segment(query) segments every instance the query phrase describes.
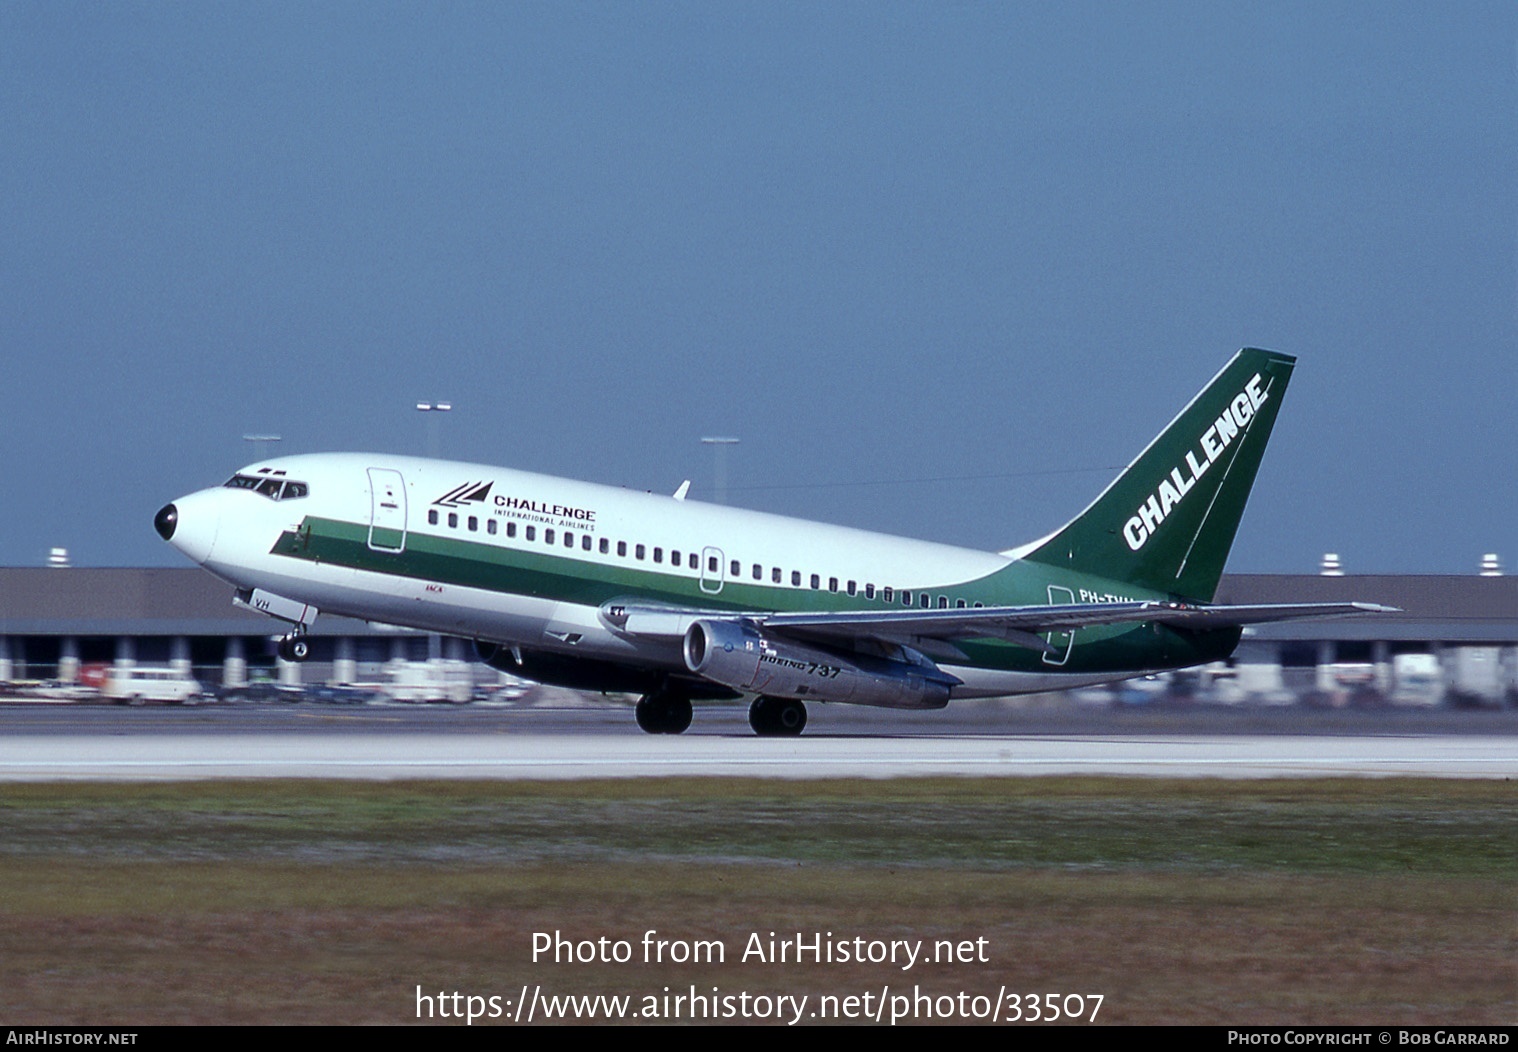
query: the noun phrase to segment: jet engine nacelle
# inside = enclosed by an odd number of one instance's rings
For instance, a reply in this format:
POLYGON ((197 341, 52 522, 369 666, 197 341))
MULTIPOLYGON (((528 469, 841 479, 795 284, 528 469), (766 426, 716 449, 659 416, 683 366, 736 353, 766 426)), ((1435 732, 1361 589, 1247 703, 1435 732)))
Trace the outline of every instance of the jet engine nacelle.
POLYGON ((890 708, 925 709, 944 707, 957 680, 928 663, 921 664, 816 648, 793 641, 766 636, 751 622, 700 619, 686 631, 683 648, 685 664, 691 672, 738 691, 766 696, 859 704, 890 708))

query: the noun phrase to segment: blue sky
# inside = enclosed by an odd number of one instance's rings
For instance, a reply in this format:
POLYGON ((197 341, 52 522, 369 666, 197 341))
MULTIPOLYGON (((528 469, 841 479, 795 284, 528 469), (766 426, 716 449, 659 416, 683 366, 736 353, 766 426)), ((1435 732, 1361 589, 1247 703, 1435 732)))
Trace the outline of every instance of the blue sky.
POLYGON ((278 432, 283 452, 353 449, 423 453, 427 430, 416 400, 452 399, 439 435, 445 455, 641 488, 711 492, 709 433, 740 436, 729 466, 731 503, 976 547, 1003 548, 1047 533, 1080 510, 1242 344, 1296 353, 1300 363, 1229 565, 1235 571, 1311 571, 1323 551, 1338 551, 1351 572, 1471 572, 1487 550, 1518 566, 1518 9, 1511 4, 85 4, 0 4, 0 345, 8 398, 0 429, 6 464, 0 565, 38 565, 60 544, 82 565, 180 565, 150 529, 156 507, 256 458, 245 432, 278 432))

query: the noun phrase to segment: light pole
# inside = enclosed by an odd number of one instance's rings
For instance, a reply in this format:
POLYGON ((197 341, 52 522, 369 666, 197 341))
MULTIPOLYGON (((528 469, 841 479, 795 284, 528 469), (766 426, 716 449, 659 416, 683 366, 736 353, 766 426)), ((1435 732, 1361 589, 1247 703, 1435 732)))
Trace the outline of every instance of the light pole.
POLYGON ((452 404, 448 402, 417 402, 416 407, 417 411, 427 414, 427 439, 426 452, 427 456, 434 459, 440 457, 440 445, 439 422, 440 418, 437 414, 445 413, 452 410, 452 404))
MULTIPOLYGON (((440 424, 441 414, 449 412, 453 409, 451 402, 416 402, 416 410, 426 415, 427 424, 426 456, 436 460, 440 455, 440 424)), ((442 657, 442 645, 441 636, 431 633, 427 636, 429 664, 433 664, 442 657)))
POLYGON ((727 448, 739 443, 739 439, 735 437, 709 436, 700 438, 701 443, 711 446, 714 452, 715 503, 725 504, 727 493, 727 448))

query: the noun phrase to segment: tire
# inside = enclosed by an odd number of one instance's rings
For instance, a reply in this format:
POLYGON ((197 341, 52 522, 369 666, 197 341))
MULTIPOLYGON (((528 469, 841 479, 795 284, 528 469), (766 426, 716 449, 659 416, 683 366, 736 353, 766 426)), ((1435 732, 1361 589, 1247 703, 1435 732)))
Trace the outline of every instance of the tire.
POLYGON ((665 706, 666 718, 663 733, 677 735, 686 731, 691 724, 693 717, 693 709, 689 699, 679 696, 667 697, 665 706))
POLYGON ((679 734, 684 732, 692 723, 693 711, 689 699, 681 695, 661 692, 644 696, 637 704, 635 714, 639 727, 648 734, 679 734))
POLYGON ((757 735, 764 736, 786 736, 791 737, 800 735, 807 722, 807 712, 803 703, 793 699, 762 696, 750 704, 749 723, 757 735))
POLYGON ((647 695, 639 700, 635 709, 635 715, 638 726, 647 734, 657 734, 662 733, 661 714, 656 695, 647 695))
POLYGON ((751 727, 758 736, 768 736, 774 733, 773 727, 772 706, 771 699, 762 696, 757 698, 751 703, 749 711, 749 720, 751 727))
POLYGON ((799 736, 805 728, 807 721, 807 712, 803 703, 792 699, 780 700, 775 709, 773 720, 773 733, 779 736, 799 736))

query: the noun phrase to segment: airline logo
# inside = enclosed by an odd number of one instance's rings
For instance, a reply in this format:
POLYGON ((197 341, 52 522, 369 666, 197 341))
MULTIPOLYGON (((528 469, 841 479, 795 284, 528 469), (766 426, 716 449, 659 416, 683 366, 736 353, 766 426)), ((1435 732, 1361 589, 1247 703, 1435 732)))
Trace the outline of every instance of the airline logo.
POLYGON ((564 524, 585 523, 594 523, 596 515, 594 510, 556 504, 550 504, 536 500, 498 495, 494 499, 495 505, 499 508, 511 509, 517 513, 528 512, 572 521, 564 524))
POLYGON ((497 509, 508 509, 496 514, 510 514, 514 517, 531 518, 546 522, 556 519, 570 520, 562 524, 592 529, 597 513, 593 510, 498 494, 490 498, 493 482, 471 482, 456 487, 433 502, 435 506, 458 508, 468 504, 492 503, 497 509))
POLYGON ((1261 377, 1257 372, 1225 407, 1223 412, 1202 434, 1193 448, 1186 452, 1183 464, 1173 468, 1124 526, 1123 535, 1131 551, 1140 550, 1174 508, 1180 504, 1201 478, 1236 440, 1240 440, 1259 409, 1269 398, 1261 377))
POLYGON ((436 506, 449 507, 461 507, 464 503, 479 502, 484 502, 493 484, 492 482, 478 482, 474 483, 466 483, 452 490, 433 502, 436 506))

